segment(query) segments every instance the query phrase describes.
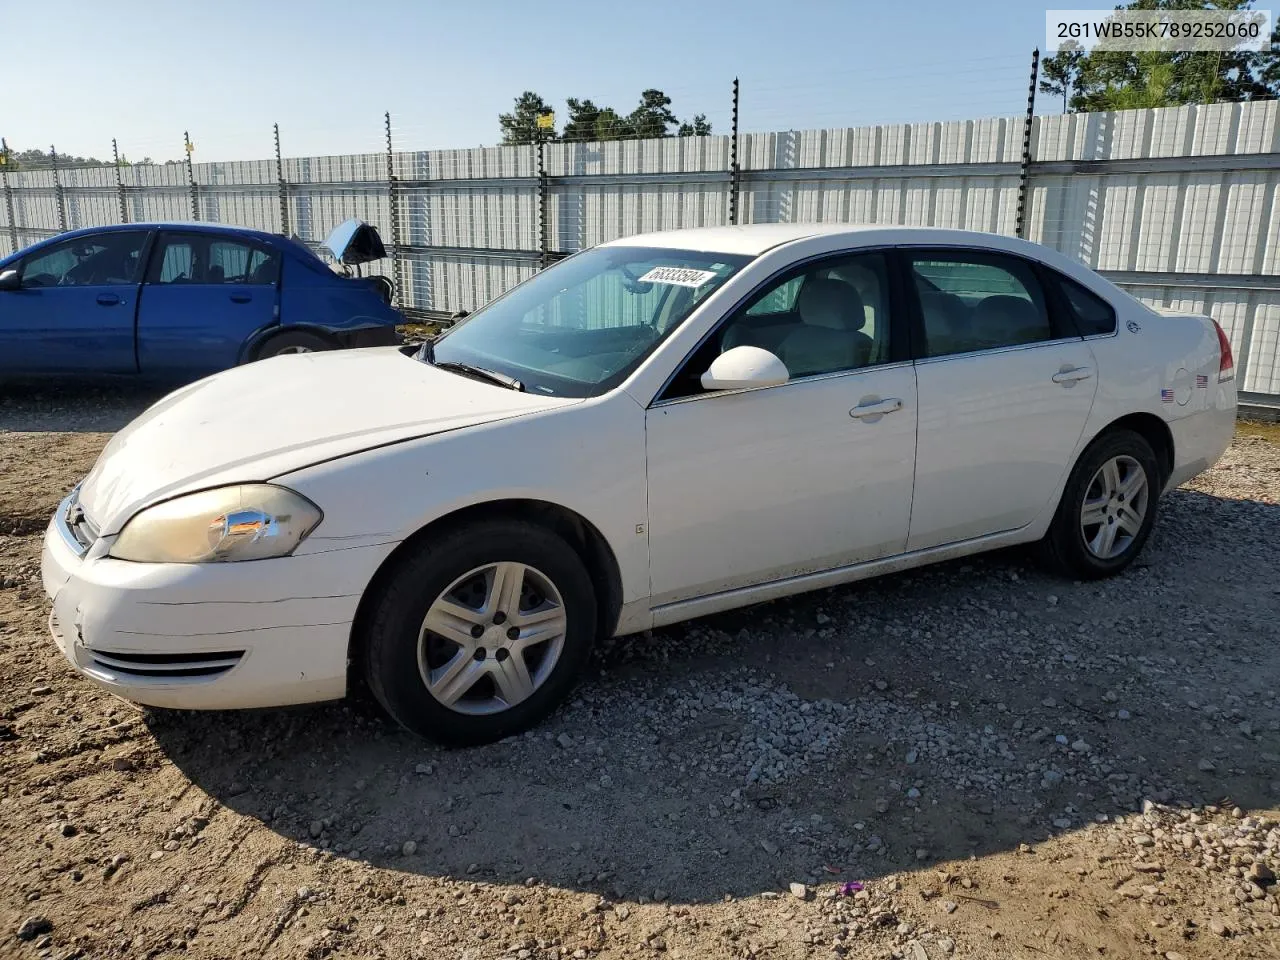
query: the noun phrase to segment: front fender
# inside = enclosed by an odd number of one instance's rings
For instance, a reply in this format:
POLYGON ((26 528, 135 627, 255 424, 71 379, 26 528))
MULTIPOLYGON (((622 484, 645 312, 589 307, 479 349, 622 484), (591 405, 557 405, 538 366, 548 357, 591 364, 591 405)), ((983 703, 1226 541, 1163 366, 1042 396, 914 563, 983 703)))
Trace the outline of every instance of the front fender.
MULTIPOLYGON (((616 395, 418 438, 313 465, 274 479, 313 500, 324 513, 324 520, 303 548, 317 549, 370 543, 397 544, 434 522, 470 507, 495 501, 530 500, 554 504, 582 517, 598 530, 617 560, 624 604, 649 596, 644 411, 625 394, 616 395)), ((363 591, 373 570, 360 572, 361 582, 351 587, 363 591)))

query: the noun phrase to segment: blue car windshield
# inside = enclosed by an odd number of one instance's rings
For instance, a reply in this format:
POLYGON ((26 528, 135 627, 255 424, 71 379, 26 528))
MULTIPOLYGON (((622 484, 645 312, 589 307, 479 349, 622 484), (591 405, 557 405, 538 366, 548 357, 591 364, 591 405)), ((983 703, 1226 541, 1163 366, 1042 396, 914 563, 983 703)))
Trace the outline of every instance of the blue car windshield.
POLYGON ((753 257, 676 249, 605 245, 587 250, 542 271, 447 330, 419 355, 422 360, 459 371, 477 369, 520 384, 528 392, 567 397, 597 396, 619 385, 707 297, 753 257))

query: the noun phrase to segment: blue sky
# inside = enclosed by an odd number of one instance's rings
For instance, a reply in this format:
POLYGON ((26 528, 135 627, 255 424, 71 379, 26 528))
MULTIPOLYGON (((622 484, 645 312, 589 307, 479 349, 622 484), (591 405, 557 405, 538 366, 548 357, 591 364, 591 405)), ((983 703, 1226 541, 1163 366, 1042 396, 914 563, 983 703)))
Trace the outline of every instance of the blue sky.
MULTIPOLYGON (((127 157, 180 158, 183 130, 191 130, 197 162, 270 157, 272 122, 279 122, 286 156, 382 150, 384 110, 392 113, 396 149, 461 147, 498 142, 497 116, 521 90, 534 89, 562 110, 565 96, 587 97, 626 113, 646 86, 671 94, 677 116, 706 112, 717 133, 728 132, 731 78, 741 77, 743 130, 771 130, 1020 114, 1025 108, 1030 52, 1044 40, 1044 7, 1021 0, 914 0, 908 3, 870 3, 863 0, 687 0, 523 2, 398 0, 203 0, 189 3, 130 0, 63 0, 57 3, 10 3, 4 13, 0 58, 10 83, 0 114, 0 132, 14 149, 56 144, 61 152, 108 157, 113 136, 127 157)), ((1060 108, 1041 95, 1041 113, 1060 108)))

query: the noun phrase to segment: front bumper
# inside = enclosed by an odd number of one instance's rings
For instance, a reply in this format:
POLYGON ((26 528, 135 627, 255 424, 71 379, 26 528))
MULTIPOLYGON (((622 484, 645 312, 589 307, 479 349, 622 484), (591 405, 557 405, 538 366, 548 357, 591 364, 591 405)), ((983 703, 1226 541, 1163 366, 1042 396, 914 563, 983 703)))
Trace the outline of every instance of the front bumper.
POLYGON ((378 556, 362 556, 375 548, 320 552, 271 560, 216 564, 141 564, 109 558, 103 541, 92 542, 67 518, 75 494, 63 501, 45 533, 42 558, 43 585, 52 602, 50 629, 55 643, 78 672, 103 689, 136 703, 180 709, 223 709, 278 706, 339 698, 345 694, 350 631, 368 563, 376 567, 378 556))

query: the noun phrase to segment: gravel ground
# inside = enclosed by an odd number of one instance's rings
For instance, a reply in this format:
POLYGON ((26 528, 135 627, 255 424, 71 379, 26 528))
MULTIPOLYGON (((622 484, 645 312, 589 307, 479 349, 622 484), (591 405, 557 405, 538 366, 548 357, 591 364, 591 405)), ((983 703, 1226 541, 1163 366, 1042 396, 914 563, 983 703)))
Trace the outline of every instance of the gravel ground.
POLYGON ((1097 585, 1059 581, 1036 570, 1021 552, 1006 552, 747 609, 604 645, 572 702, 532 734, 473 751, 444 751, 403 735, 366 702, 219 715, 141 711, 94 690, 75 676, 46 637, 47 606, 39 585, 39 534, 55 501, 88 469, 109 434, 156 397, 112 388, 56 396, 32 390, 0 396, 0 957, 624 957, 1064 957, 1262 958, 1280 956, 1280 700, 1280 445, 1242 434, 1216 469, 1170 495, 1144 559, 1124 577, 1097 585))

